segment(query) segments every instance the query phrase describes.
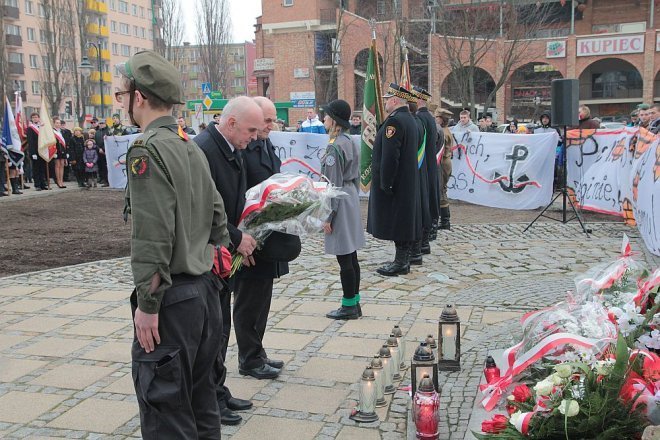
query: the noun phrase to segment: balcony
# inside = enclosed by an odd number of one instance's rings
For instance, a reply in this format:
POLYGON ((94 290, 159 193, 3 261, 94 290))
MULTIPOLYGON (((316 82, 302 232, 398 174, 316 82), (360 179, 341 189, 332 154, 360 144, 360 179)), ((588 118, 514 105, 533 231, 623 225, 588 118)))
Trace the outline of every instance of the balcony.
POLYGON ((89 23, 87 26, 87 32, 92 35, 98 35, 106 37, 109 36, 109 30, 107 26, 99 26, 98 24, 94 23, 89 23))
MULTIPOLYGON (((90 97, 90 101, 91 105, 96 106, 100 106, 101 104, 101 96, 99 95, 93 95, 90 97)), ((104 95, 103 100, 103 104, 106 105, 111 105, 113 104, 113 100, 111 95, 104 95)))
POLYGON ((8 73, 11 75, 24 75, 25 71, 23 63, 9 62, 8 65, 8 73))
POLYGON ((22 46, 22 38, 20 35, 6 34, 6 42, 7 46, 23 47, 22 46))
POLYGON ((85 5, 85 9, 86 7, 87 11, 101 14, 107 14, 108 10, 107 4, 103 2, 99 1, 91 0, 86 0, 85 5))
POLYGON ((101 14, 107 14, 108 12, 108 7, 106 3, 102 2, 98 1, 100 2, 97 2, 97 11, 101 14))
POLYGON ((6 19, 14 20, 18 20, 20 17, 20 11, 18 7, 16 7, 4 5, 3 8, 3 17, 6 19))
MULTIPOLYGON (((89 47, 87 53, 90 60, 95 60, 97 57, 96 47, 89 47)), ((104 60, 110 60, 110 51, 106 49, 101 49, 101 58, 104 60)))
MULTIPOLYGON (((99 82, 99 80, 101 76, 99 72, 97 71, 93 71, 95 72, 92 72, 89 78, 91 82, 99 82)), ((112 74, 109 72, 103 72, 102 78, 104 83, 112 83, 112 74)))

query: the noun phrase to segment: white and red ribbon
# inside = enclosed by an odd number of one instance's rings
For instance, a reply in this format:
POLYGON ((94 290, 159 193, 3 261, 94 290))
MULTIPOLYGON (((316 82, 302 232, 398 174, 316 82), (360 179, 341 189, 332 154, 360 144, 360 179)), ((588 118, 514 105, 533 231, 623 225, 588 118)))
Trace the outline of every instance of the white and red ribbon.
POLYGON ((271 183, 261 190, 261 196, 259 199, 247 200, 242 214, 240 218, 239 223, 243 221, 250 213, 261 210, 266 205, 269 195, 276 190, 280 190, 289 191, 303 184, 308 178, 304 176, 299 176, 287 180, 281 183, 271 183))
POLYGON ((529 426, 532 418, 535 414, 535 412, 526 412, 521 414, 523 415, 516 419, 513 425, 518 431, 524 435, 527 435, 529 431, 529 426))

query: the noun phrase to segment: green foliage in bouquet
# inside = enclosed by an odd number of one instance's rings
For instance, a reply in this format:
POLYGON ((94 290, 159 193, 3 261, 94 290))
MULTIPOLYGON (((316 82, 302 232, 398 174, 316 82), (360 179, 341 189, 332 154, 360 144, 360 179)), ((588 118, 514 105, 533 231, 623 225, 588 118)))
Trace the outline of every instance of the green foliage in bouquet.
MULTIPOLYGON (((649 423, 642 413, 643 405, 632 411, 632 402, 625 403, 620 398, 620 393, 630 371, 640 367, 629 361, 628 347, 625 339, 619 335, 615 351, 616 361, 608 369, 607 374, 593 370, 588 364, 579 362, 564 364, 573 367, 574 374, 552 392, 545 404, 549 411, 537 413, 531 418, 527 435, 522 434, 510 422, 497 433, 472 433, 480 440, 500 439, 579 440, 595 439, 600 440, 616 440, 640 438, 644 429, 649 423), (574 400, 579 406, 579 411, 571 415, 565 407, 564 415, 560 409, 562 402, 574 400)), ((533 411, 534 404, 531 400, 527 402, 515 402, 514 406, 520 411, 525 412, 533 411)), ((553 373, 548 370, 546 378, 553 373)))
POLYGON ((307 192, 296 189, 292 189, 287 195, 287 199, 293 199, 301 201, 295 204, 285 203, 287 204, 274 203, 270 203, 263 208, 258 214, 251 219, 246 219, 245 224, 246 228, 251 229, 270 222, 276 221, 280 221, 296 217, 315 205, 321 203, 318 201, 310 200, 307 192))

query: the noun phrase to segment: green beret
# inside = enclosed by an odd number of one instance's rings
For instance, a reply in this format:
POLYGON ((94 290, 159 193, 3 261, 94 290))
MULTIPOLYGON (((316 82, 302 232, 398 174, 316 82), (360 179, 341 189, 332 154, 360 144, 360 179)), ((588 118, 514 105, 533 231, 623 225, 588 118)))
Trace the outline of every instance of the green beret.
POLYGON ((650 105, 643 103, 637 106, 639 110, 648 110, 650 107, 650 105))
POLYGON ((141 51, 130 57, 128 61, 117 66, 120 73, 135 82, 137 89, 153 94, 168 104, 184 104, 184 98, 180 76, 178 70, 168 61, 165 58, 153 51, 141 51))

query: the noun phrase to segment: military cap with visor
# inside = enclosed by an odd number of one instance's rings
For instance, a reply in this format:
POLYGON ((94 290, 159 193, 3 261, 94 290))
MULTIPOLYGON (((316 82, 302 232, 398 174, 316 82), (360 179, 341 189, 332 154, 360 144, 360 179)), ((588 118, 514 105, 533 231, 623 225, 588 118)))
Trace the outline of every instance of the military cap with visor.
POLYGON ((166 103, 171 104, 185 104, 180 75, 178 70, 168 61, 165 58, 153 51, 139 51, 124 63, 118 64, 117 68, 122 75, 133 81, 137 90, 147 92, 159 98, 166 103))
POLYGON ((417 98, 428 102, 431 98, 432 97, 428 91, 421 87, 417 86, 413 86, 412 89, 411 93, 417 98))
POLYGON ((412 94, 412 93, 405 88, 395 83, 390 83, 390 84, 386 92, 383 96, 383 98, 389 98, 395 96, 404 100, 409 101, 416 101, 416 98, 412 94))

